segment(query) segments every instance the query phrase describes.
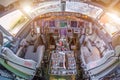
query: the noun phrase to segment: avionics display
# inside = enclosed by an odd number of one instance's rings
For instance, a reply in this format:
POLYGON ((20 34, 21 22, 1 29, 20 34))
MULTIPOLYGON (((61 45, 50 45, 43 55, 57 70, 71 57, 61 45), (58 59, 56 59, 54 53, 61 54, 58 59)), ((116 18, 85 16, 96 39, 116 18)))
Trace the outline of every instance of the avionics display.
POLYGON ((55 27, 55 21, 49 21, 49 26, 51 27, 55 27))
POLYGON ((67 21, 60 21, 60 27, 64 27, 62 28, 67 27, 67 21))
POLYGON ((77 21, 71 21, 71 27, 77 27, 77 21))

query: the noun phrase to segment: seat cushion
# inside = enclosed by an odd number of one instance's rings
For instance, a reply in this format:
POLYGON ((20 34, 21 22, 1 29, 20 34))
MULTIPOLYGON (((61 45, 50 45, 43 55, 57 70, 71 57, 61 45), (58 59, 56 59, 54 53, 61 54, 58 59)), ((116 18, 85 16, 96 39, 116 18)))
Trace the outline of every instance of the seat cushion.
POLYGON ((100 59, 100 54, 98 49, 94 46, 92 48, 91 54, 92 53, 88 58, 87 61, 88 59, 88 63, 96 60, 100 59))
POLYGON ((100 55, 99 51, 96 47, 92 46, 90 50, 88 47, 84 46, 82 46, 81 49, 81 57, 84 64, 88 64, 90 62, 100 59, 100 55))
POLYGON ((27 50, 25 54, 25 57, 23 58, 27 59, 31 59, 37 62, 38 62, 38 54, 34 53, 34 46, 29 46, 28 45, 27 50))
POLYGON ((35 61, 36 63, 37 61, 37 66, 35 67, 40 67, 41 65, 41 61, 42 61, 45 49, 45 46, 43 45, 39 45, 37 48, 36 52, 34 52, 34 46, 28 46, 27 51, 25 54, 25 59, 30 59, 35 61))

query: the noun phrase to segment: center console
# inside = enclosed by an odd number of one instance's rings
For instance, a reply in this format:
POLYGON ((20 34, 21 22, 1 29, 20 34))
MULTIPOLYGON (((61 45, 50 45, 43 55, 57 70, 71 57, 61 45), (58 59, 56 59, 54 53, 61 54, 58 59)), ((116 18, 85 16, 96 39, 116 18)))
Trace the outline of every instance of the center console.
POLYGON ((54 75, 76 75, 77 73, 76 66, 76 62, 74 54, 74 51, 71 51, 69 48, 69 44, 68 44, 66 39, 63 37, 61 37, 56 43, 57 47, 56 45, 56 50, 51 51, 51 55, 49 67, 49 74, 54 75))

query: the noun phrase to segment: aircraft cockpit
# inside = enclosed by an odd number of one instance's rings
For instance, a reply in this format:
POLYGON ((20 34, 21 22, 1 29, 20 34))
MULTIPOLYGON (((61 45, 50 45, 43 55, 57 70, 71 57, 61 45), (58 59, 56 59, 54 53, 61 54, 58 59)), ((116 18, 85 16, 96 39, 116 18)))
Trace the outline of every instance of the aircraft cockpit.
MULTIPOLYGON (((0 41, 1 39, 0 46, 0 72, 4 72, 12 78, 10 80, 14 79, 21 80, 21 79, 28 80, 57 80, 99 80, 113 79, 113 77, 119 76, 119 68, 120 60, 119 62, 120 48, 120 30, 119 26, 120 26, 119 22, 120 18, 113 17, 113 15, 105 11, 101 8, 91 4, 86 3, 76 2, 62 1, 64 2, 56 1, 52 1, 48 2, 44 2, 48 5, 41 3, 33 8, 35 8, 28 13, 22 10, 16 10, 5 15, 0 18, 0 41), (114 76, 111 78, 109 77, 114 76), (12 20, 11 18, 12 15, 12 20), (117 74, 115 75, 112 74, 117 74)), ((4 76, 7 77, 9 76, 4 76)))

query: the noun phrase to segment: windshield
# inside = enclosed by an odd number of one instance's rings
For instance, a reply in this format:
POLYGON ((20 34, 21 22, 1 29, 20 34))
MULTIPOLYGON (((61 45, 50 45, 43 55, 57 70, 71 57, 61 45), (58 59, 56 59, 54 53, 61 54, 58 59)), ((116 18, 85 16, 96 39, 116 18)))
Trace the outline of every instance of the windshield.
POLYGON ((96 18, 100 16, 103 12, 102 8, 92 5, 86 3, 78 2, 66 1, 66 3, 64 7, 62 9, 62 5, 60 1, 49 1, 51 2, 47 2, 39 3, 39 5, 32 9, 30 13, 30 16, 34 18, 35 17, 39 15, 51 12, 63 12, 61 11, 71 12, 80 13, 96 19, 96 18))
POLYGON ((85 3, 75 2, 71 2, 67 1, 66 4, 66 11, 71 12, 75 12, 83 14, 96 19, 98 17, 103 13, 103 10, 99 7, 85 3))
POLYGON ((7 14, 8 15, 4 15, 4 16, 0 18, 0 25, 5 29, 12 35, 15 36, 18 32, 29 20, 20 10, 16 10, 12 12, 7 14))
POLYGON ((99 22, 104 28, 107 32, 108 34, 109 32, 110 36, 112 36, 117 32, 120 30, 120 26, 119 28, 120 24, 119 21, 120 23, 120 18, 117 16, 113 14, 109 13, 105 13, 100 19, 99 22))

